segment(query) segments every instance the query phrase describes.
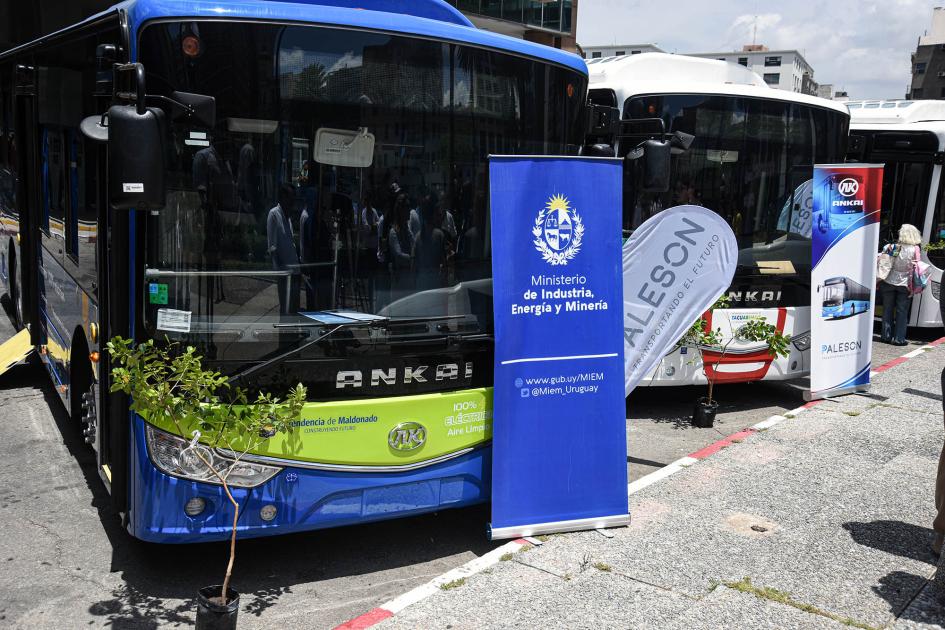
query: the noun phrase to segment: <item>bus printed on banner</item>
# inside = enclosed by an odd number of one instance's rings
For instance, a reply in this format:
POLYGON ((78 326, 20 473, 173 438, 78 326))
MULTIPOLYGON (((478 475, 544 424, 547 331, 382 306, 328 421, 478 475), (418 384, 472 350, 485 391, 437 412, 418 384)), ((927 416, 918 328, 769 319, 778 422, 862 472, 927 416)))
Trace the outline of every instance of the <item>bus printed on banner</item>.
MULTIPOLYGON (((728 349, 718 369, 710 368, 707 376, 721 382, 795 379, 810 372, 810 315, 811 231, 816 229, 812 212, 812 180, 814 163, 841 162, 846 152, 849 115, 844 104, 769 87, 760 76, 737 64, 659 53, 588 60, 591 100, 618 107, 623 115, 617 155, 622 157, 644 140, 679 131, 694 137, 688 149, 673 149, 671 189, 663 194, 645 191, 641 161, 627 161, 624 189, 624 236, 629 236, 649 217, 677 204, 697 204, 721 214, 733 229, 739 245, 738 265, 729 290, 730 307, 706 314, 714 328, 721 328, 728 349), (737 332, 745 317, 760 317, 791 337, 788 356, 774 360, 767 354, 765 345, 738 339, 737 332)), ((690 347, 671 350, 640 386, 657 386, 705 383, 703 363, 690 347)), ((836 226, 851 219, 845 210, 830 217, 836 226)), ((855 181, 843 185, 845 193, 855 189, 855 181)), ((716 358, 709 348, 706 358, 716 358)))
POLYGON ((840 319, 864 313, 869 311, 872 298, 871 290, 847 277, 840 277, 827 278, 823 285, 821 294, 822 298, 821 317, 825 319, 840 319))

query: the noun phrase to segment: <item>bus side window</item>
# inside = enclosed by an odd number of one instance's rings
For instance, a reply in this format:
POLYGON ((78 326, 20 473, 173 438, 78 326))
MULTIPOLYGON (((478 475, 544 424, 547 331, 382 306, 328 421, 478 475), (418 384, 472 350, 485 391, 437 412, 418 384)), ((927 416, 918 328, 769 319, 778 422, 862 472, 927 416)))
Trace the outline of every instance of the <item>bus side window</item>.
POLYGON ((67 184, 69 189, 68 200, 65 209, 65 252, 74 262, 78 262, 78 246, 79 234, 78 209, 81 202, 80 189, 82 185, 79 174, 79 160, 80 142, 75 131, 70 131, 65 134, 66 138, 66 149, 68 157, 67 164, 67 184))
POLYGON ((47 235, 54 240, 64 238, 64 204, 65 200, 64 177, 64 161, 62 135, 61 131, 55 128, 45 127, 42 132, 41 170, 42 174, 43 219, 41 223, 47 235))

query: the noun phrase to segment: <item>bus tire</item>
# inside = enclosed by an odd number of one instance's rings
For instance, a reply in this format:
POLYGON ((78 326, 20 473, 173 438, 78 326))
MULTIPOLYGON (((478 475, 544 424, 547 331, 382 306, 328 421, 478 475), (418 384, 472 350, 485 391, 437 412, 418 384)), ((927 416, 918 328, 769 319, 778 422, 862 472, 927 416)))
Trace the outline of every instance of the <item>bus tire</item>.
POLYGON ((76 427, 78 427, 85 442, 95 449, 98 429, 97 404, 97 387, 89 353, 88 345, 83 334, 77 333, 73 340, 70 358, 70 415, 76 427))

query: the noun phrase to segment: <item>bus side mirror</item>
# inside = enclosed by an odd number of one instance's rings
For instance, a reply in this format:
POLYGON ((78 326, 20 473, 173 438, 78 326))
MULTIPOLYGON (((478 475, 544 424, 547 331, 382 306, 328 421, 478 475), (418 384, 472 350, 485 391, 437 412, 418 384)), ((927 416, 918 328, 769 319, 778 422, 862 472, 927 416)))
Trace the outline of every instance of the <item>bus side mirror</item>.
POLYGON ((107 115, 108 127, 108 183, 110 204, 117 209, 156 209, 165 206, 164 129, 162 110, 155 108, 139 108, 134 105, 115 105, 110 108, 107 115))
POLYGON ((660 193, 667 192, 670 187, 671 159, 671 142, 650 139, 644 142, 642 146, 643 150, 643 179, 642 188, 643 192, 660 193))
POLYGON ((201 126, 211 129, 216 125, 216 110, 214 97, 201 94, 173 91, 170 99, 161 99, 171 101, 173 109, 172 115, 175 120, 188 119, 201 126), (182 108, 181 104, 187 108, 182 108))

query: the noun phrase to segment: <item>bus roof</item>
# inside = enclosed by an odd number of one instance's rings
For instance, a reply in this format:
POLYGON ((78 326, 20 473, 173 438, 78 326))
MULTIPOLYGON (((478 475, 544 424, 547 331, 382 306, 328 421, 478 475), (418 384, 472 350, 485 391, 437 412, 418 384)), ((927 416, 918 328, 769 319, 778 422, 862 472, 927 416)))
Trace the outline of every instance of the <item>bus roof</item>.
POLYGON ((757 74, 738 64, 715 60, 664 53, 640 53, 642 54, 595 59, 588 62, 591 89, 606 88, 614 90, 618 104, 635 95, 685 93, 731 95, 796 102, 847 113, 845 104, 809 95, 772 88, 757 74))
POLYGON ((852 123, 861 125, 866 124, 898 124, 919 123, 937 121, 945 121, 945 101, 937 100, 885 100, 881 101, 857 101, 848 103, 852 123))
MULTIPOLYGON (((110 13, 126 11, 132 35, 132 59, 136 58, 136 34, 142 25, 149 20, 172 18, 200 18, 281 21, 362 28, 431 38, 494 49, 561 65, 587 75, 587 66, 579 56, 562 50, 478 29, 461 13, 443 0, 215 0, 208 2, 189 0, 125 0, 98 14, 89 17, 80 24, 96 21, 110 13)), ((47 35, 13 50, 30 47, 47 39, 47 35)), ((70 26, 59 33, 75 28, 70 26)))

